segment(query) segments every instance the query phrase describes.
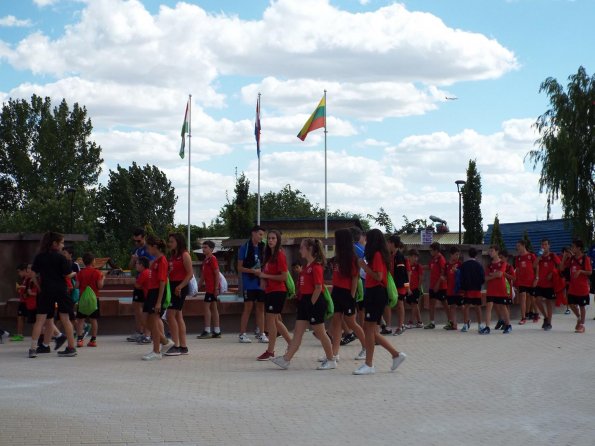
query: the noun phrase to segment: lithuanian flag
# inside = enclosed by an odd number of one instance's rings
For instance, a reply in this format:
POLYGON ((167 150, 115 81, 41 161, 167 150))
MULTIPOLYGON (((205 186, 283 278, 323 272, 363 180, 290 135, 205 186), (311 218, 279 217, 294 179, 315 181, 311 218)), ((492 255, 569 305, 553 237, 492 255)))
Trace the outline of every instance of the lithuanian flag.
POLYGON ((326 108, 325 97, 323 96, 316 109, 311 115, 297 136, 300 140, 304 141, 308 133, 312 131, 326 126, 326 108))

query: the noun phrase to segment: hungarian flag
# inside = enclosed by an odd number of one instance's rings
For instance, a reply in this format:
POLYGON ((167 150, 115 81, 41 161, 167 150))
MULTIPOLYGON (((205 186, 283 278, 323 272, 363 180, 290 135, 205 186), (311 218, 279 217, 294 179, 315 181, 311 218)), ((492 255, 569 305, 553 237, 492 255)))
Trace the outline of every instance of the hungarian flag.
POLYGON ((326 126, 326 108, 325 97, 323 96, 316 109, 311 115, 297 136, 300 140, 304 141, 308 133, 312 131, 326 126))
POLYGON ((184 120, 181 132, 181 145, 179 153, 180 156, 183 160, 185 153, 185 139, 186 141, 185 135, 189 132, 190 124, 190 98, 187 103, 184 119, 184 120))
POLYGON ((259 94, 257 101, 256 110, 255 127, 254 132, 256 141, 257 149, 257 156, 259 159, 260 153, 260 135, 261 131, 260 116, 260 96, 259 94))

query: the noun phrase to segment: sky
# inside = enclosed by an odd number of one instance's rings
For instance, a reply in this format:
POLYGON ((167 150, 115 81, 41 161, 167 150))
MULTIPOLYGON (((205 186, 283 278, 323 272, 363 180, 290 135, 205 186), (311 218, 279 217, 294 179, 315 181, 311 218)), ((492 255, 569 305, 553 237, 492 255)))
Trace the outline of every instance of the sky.
MULTIPOLYGON (((106 185, 110 169, 131 164, 156 164, 171 180, 178 197, 174 221, 187 223, 188 158, 180 159, 181 129, 187 100, 192 94, 191 224, 209 223, 233 194, 236 175, 244 171, 256 193, 258 172, 254 128, 256 98, 261 92, 261 192, 278 191, 287 184, 303 192, 312 202, 324 206, 324 130, 312 131, 303 142, 295 137, 327 90, 328 208, 362 214, 376 214, 381 206, 399 228, 404 214, 411 220, 435 215, 447 220, 452 232, 458 229, 458 196, 455 180, 465 179, 469 159, 475 159, 482 178, 482 213, 485 228, 497 214, 502 223, 546 219, 546 197, 538 191, 539 171, 526 156, 538 137, 532 124, 549 108, 549 98, 538 90, 542 81, 553 76, 564 86, 581 65, 592 74, 594 58, 590 43, 595 41, 593 0, 413 0, 398 2, 379 0, 202 0, 179 2, 164 0, 0 0, 0 102, 35 94, 86 106, 94 127, 93 138, 101 146, 104 162, 100 182, 106 185)), ((562 217, 557 202, 552 206, 552 218, 562 217)))

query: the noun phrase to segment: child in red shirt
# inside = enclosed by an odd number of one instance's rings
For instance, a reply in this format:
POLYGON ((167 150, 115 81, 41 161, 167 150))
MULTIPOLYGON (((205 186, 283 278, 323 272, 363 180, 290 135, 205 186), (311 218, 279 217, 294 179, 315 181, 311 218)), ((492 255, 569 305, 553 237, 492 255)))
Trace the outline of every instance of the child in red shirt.
POLYGON ((575 329, 575 333, 584 333, 585 329, 584 325, 586 316, 586 306, 590 304, 590 277, 592 273, 592 265, 589 257, 583 253, 584 246, 582 241, 577 239, 572 242, 571 249, 573 256, 570 260, 570 283, 568 291, 568 302, 576 314, 577 310, 580 314, 575 329))
POLYGON ((92 253, 88 252, 83 255, 82 259, 85 266, 83 270, 77 273, 76 280, 78 284, 81 296, 86 288, 90 287, 96 295, 98 301, 97 304, 98 308, 91 314, 87 315, 77 311, 76 319, 77 336, 77 347, 83 347, 84 337, 83 332, 85 319, 90 319, 91 327, 91 338, 87 345, 89 347, 97 347, 96 339, 98 331, 98 319, 100 315, 99 290, 104 286, 104 278, 101 272, 94 267, 94 262, 95 258, 92 253))
POLYGON ((499 258, 499 246, 493 245, 488 249, 488 254, 491 259, 491 263, 486 268, 486 275, 485 277, 487 286, 486 295, 486 316, 485 321, 486 325, 478 332, 481 334, 490 334, 490 329, 491 313, 493 305, 497 305, 497 310, 501 318, 504 322, 504 334, 509 334, 512 330, 508 306, 512 304, 512 300, 509 296, 506 287, 506 280, 505 275, 507 267, 507 263, 499 258))
POLYGON ((410 285, 405 298, 405 302, 410 309, 411 313, 407 328, 423 328, 419 306, 419 300, 421 296, 421 279, 423 276, 423 265, 419 263, 419 252, 415 249, 411 249, 409 252, 410 276, 410 285), (414 324, 414 320, 417 322, 414 324))
POLYGON ((140 344, 147 344, 151 342, 150 336, 150 332, 147 325, 147 314, 141 311, 148 294, 150 278, 150 261, 148 257, 142 256, 136 258, 135 266, 138 273, 135 282, 135 287, 133 291, 133 302, 140 304, 140 315, 135 314, 135 320, 137 324, 136 329, 137 336, 134 337, 134 341, 140 344))
MULTIPOLYGON (((440 244, 437 242, 433 242, 430 246, 431 259, 428 268, 430 272, 429 309, 430 322, 423 328, 428 329, 435 329, 435 311, 436 303, 438 300, 442 304, 447 320, 449 319, 449 306, 447 300, 447 287, 445 270, 446 272, 446 261, 444 257, 440 252, 440 244)), ((448 328, 450 324, 449 322, 444 328, 448 328)))
POLYGON ((219 290, 219 268, 217 258, 212 254, 215 247, 214 242, 208 240, 203 242, 202 249, 205 256, 202 266, 202 275, 197 286, 199 290, 204 283, 205 289, 205 296, 203 301, 204 323, 205 327, 202 333, 196 337, 199 339, 216 338, 221 338, 220 321, 217 303, 219 290), (211 334, 211 320, 213 323, 213 331, 211 334))
POLYGON ((460 251, 456 246, 452 246, 449 250, 450 256, 449 262, 446 266, 447 288, 447 300, 449 307, 449 323, 444 328, 447 330, 457 330, 457 307, 462 307, 464 303, 464 298, 459 288, 458 290, 456 280, 458 272, 462 264, 460 260, 460 251))
POLYGON ((533 306, 534 292, 534 286, 536 263, 536 255, 526 250, 526 242, 523 240, 519 240, 516 245, 518 255, 515 258, 515 286, 518 292, 521 312, 521 318, 518 325, 525 325, 528 316, 527 309, 533 306))
POLYGON ((24 341, 24 326, 25 322, 32 324, 35 322, 36 316, 36 305, 37 289, 32 279, 32 273, 29 265, 25 264, 22 264, 17 267, 17 272, 21 280, 19 284, 17 284, 17 292, 19 299, 19 304, 17 312, 17 333, 9 338, 12 341, 24 341))

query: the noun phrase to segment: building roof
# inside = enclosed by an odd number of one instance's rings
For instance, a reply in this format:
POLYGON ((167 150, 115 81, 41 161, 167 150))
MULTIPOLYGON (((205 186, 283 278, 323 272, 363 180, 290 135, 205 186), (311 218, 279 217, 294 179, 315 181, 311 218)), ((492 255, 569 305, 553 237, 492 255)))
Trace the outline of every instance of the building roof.
MULTIPOLYGON (((534 251, 539 251, 541 239, 548 239, 550 242, 550 250, 559 254, 564 246, 569 247, 571 243, 573 229, 571 221, 567 219, 555 219, 551 220, 546 220, 527 222, 505 223, 500 223, 500 228, 506 249, 512 252, 516 250, 516 242, 522 239, 526 230, 534 251)), ((490 224, 484 236, 484 243, 489 244, 494 225, 490 224)))
MULTIPOLYGON (((452 244, 455 245, 459 243, 459 232, 437 233, 435 232, 433 235, 433 241, 441 244, 450 245, 452 244)), ((415 233, 409 234, 405 233, 399 235, 403 244, 408 245, 421 245, 421 237, 420 233, 415 233)), ((463 238, 463 235, 460 236, 463 238)))

